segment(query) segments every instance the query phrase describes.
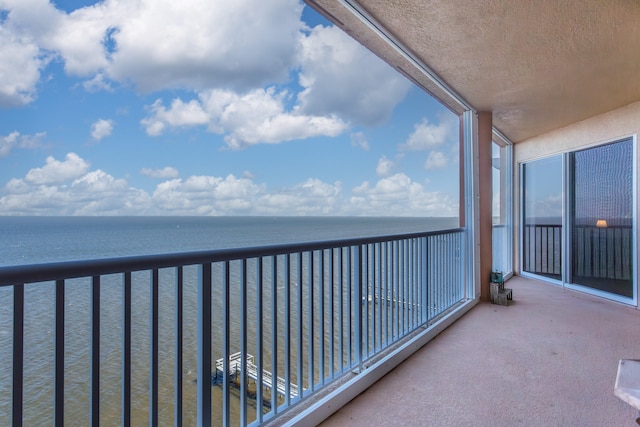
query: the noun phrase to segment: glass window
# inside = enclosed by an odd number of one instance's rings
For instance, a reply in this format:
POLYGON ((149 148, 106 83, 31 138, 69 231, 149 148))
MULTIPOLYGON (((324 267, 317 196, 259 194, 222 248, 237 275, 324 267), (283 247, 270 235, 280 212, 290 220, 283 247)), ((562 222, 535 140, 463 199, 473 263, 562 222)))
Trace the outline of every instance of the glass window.
POLYGON ((562 176, 562 156, 559 155, 524 164, 522 169, 523 207, 522 270, 528 272, 559 280, 562 280, 562 211, 563 199, 562 176))
POLYGON ((571 255, 572 261, 570 282, 627 297, 633 297, 633 271, 632 267, 633 241, 632 236, 633 206, 633 143, 630 138, 622 141, 572 153, 570 157, 571 185, 570 220, 572 224, 571 255))

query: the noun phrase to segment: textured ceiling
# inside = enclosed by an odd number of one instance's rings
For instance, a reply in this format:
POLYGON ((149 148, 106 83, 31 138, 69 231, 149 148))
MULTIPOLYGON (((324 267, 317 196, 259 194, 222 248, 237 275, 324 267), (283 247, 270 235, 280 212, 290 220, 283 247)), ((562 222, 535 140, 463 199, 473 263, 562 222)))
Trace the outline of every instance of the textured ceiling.
MULTIPOLYGON (((632 103, 640 100, 640 0, 362 0, 359 4, 388 34, 404 45, 415 58, 428 66, 451 88, 478 111, 493 111, 493 125, 515 143, 540 134, 632 103)), ((415 69, 408 60, 391 47, 338 0, 308 0, 310 4, 379 56, 403 72, 455 111, 461 112, 454 100, 415 69)))

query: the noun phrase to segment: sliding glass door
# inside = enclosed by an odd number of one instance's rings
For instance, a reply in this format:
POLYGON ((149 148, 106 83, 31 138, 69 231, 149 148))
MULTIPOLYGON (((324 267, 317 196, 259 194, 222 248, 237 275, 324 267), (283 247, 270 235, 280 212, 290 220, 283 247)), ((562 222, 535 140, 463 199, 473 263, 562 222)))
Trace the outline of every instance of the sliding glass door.
POLYGON ((521 204, 522 220, 521 251, 522 271, 563 284, 623 302, 632 303, 637 302, 635 257, 636 249, 634 235, 636 213, 635 182, 635 143, 632 137, 615 142, 526 163, 521 166, 521 204))
POLYGON ((524 164, 522 168, 523 207, 522 266, 523 271, 558 280, 562 280, 562 230, 563 182, 562 156, 555 156, 524 164))
POLYGON ((633 143, 630 138, 625 140, 576 152, 569 154, 570 187, 569 218, 571 225, 571 274, 567 282, 629 298, 633 297, 633 143))
POLYGON ((513 208, 512 203, 512 178, 513 174, 512 163, 512 145, 501 146, 494 142, 492 144, 492 166, 493 202, 492 210, 493 214, 492 231, 492 244, 493 248, 492 267, 492 271, 502 272, 506 278, 511 276, 513 272, 512 253, 513 255, 512 243, 513 239, 512 234, 512 212, 513 208))

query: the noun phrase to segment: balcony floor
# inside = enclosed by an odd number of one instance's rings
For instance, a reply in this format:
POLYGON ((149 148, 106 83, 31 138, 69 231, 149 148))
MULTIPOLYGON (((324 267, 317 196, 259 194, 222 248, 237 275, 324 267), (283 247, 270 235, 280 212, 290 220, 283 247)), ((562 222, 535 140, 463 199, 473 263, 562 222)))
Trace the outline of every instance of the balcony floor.
POLYGON ((322 426, 425 426, 474 425, 509 426, 518 424, 533 425, 605 425, 628 426, 635 425, 636 411, 613 394, 618 362, 621 358, 640 358, 640 311, 623 305, 530 279, 515 277, 506 285, 514 289, 514 303, 508 307, 481 303, 399 366, 324 422, 322 426))

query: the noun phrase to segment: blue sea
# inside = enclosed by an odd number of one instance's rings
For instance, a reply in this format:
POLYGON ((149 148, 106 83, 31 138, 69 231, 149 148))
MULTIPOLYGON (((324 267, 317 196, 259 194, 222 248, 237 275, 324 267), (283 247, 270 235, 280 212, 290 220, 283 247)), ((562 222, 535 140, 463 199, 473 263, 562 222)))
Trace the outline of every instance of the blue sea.
MULTIPOLYGON (((195 251, 385 235, 453 228, 458 226, 457 218, 287 217, 0 217, 0 267, 78 260, 195 251)), ((54 288, 52 283, 26 285, 25 291, 25 425, 51 425, 53 416, 54 288)), ((65 323, 65 419, 67 425, 88 425, 89 404, 90 340, 90 282, 81 279, 67 283, 65 323)), ((101 425, 120 425, 122 346, 122 286, 117 277, 106 277, 101 288, 101 425)), ((132 413, 134 425, 148 425, 149 347, 149 275, 134 274, 133 290, 134 308, 133 315, 132 394, 136 404, 132 413)), ((161 353, 160 392, 160 425, 172 425, 173 405, 174 280, 161 275, 160 294, 160 349, 161 353)), ((184 425, 194 425, 195 419, 196 327, 196 283, 194 271, 185 272, 184 307, 184 425)), ((0 378, 0 426, 11 425, 11 408, 12 288, 0 288, 0 378)), ((215 387, 212 398, 220 400, 219 391, 215 387)), ((213 335, 214 347, 219 338, 213 335)))
POLYGON ((458 218, 343 217, 4 217, 0 217, 0 266, 16 265, 101 258, 172 253, 313 241, 437 230, 457 227, 458 218))

